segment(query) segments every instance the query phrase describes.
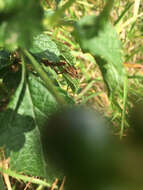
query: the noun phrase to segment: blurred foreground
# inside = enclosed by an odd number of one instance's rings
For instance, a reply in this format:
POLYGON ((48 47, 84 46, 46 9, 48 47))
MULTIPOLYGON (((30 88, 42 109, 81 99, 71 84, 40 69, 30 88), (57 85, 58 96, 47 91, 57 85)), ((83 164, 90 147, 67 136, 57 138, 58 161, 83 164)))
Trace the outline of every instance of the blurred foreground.
POLYGON ((138 106, 135 106, 130 114, 130 121, 133 127, 130 138, 124 139, 121 141, 114 137, 110 130, 110 123, 98 113, 88 108, 80 107, 64 108, 60 110, 53 115, 45 126, 45 130, 43 134, 43 144, 45 152, 46 157, 51 160, 54 165, 63 171, 63 173, 67 176, 66 185, 67 190, 74 190, 78 189, 87 190, 87 189, 92 190, 99 189, 103 190, 110 189, 143 189, 143 168, 142 164, 143 158, 143 150, 142 152, 143 144, 143 134, 139 131, 142 130, 142 118, 136 122, 135 113, 137 112, 138 106))

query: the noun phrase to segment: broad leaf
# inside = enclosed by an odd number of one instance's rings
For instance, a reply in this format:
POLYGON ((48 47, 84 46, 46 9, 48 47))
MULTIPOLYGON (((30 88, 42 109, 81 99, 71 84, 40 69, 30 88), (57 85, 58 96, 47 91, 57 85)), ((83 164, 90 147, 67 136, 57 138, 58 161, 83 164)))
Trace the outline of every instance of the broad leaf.
MULTIPOLYGON (((0 147, 3 146, 6 154, 6 157, 10 157, 10 168, 19 172, 36 176, 45 176, 48 171, 45 163, 44 158, 40 136, 40 132, 45 122, 52 113, 52 112, 56 110, 58 105, 55 99, 45 86, 42 80, 37 76, 27 72, 27 77, 25 81, 25 74, 23 70, 22 78, 21 82, 14 95, 9 105, 7 110, 1 113, 0 114, 0 147)), ((67 98, 66 94, 62 92, 66 99, 67 98)))
POLYGON ((53 63, 59 62, 59 58, 60 54, 59 50, 56 45, 51 39, 48 35, 44 34, 41 34, 39 35, 35 37, 34 36, 33 44, 31 48, 29 50, 37 59, 39 61, 43 60, 41 59, 46 59, 50 62, 55 62, 53 63))
POLYGON ((1 6, 0 21, 0 40, 1 46, 5 47, 11 50, 15 50, 18 47, 29 47, 31 44, 33 36, 40 32, 42 30, 42 26, 41 22, 43 17, 43 11, 40 4, 40 0, 18 0, 20 1, 14 0, 1 0, 1 4, 3 4, 3 6, 1 6))
POLYGON ((122 63, 122 48, 121 43, 118 38, 117 34, 115 30, 108 20, 108 19, 103 20, 104 17, 98 16, 99 17, 92 16, 88 16, 82 19, 76 24, 74 34, 84 52, 88 52, 92 54, 95 58, 99 66, 103 76, 105 82, 107 86, 109 95, 113 95, 114 93, 119 91, 120 92, 122 91, 124 78, 126 75, 124 67, 122 63))

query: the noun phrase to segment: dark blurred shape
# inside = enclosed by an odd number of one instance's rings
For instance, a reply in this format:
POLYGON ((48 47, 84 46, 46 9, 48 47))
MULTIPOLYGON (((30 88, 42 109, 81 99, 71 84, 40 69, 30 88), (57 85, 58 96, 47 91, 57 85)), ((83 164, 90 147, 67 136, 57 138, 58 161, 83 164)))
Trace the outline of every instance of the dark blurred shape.
POLYGON ((141 101, 137 101, 139 102, 135 103, 132 109, 129 114, 129 120, 132 131, 133 136, 135 139, 136 142, 137 140, 140 144, 142 142, 143 144, 143 100, 141 101))
POLYGON ((130 126, 129 133, 126 140, 127 140, 124 145, 125 153, 124 160, 124 164, 122 169, 128 179, 127 180, 132 182, 132 184, 141 187, 139 188, 134 188, 137 189, 143 189, 143 163, 142 165, 143 159, 143 100, 139 100, 141 101, 136 102, 133 106, 129 113, 129 120, 130 126))
POLYGON ((108 132, 108 124, 106 120, 98 113, 90 109, 82 107, 76 107, 68 108, 70 107, 61 109, 51 117, 45 127, 42 138, 43 142, 43 146, 46 156, 52 160, 59 168, 63 169, 67 177, 67 181, 68 189, 74 190, 79 189, 85 190, 106 189, 107 186, 118 183, 119 178, 117 177, 117 173, 119 173, 117 161, 118 150, 119 150, 117 145, 108 132))

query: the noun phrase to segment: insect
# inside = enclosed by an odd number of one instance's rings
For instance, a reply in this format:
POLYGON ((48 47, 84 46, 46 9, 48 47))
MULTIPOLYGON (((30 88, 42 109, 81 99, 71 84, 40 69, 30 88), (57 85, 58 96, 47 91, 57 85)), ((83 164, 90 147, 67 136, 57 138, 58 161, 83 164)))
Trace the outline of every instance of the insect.
POLYGON ((56 63, 51 62, 47 60, 44 60, 43 58, 42 62, 45 66, 49 66, 53 68, 57 74, 67 73, 68 74, 72 77, 74 78, 78 78, 78 73, 75 67, 67 64, 65 61, 61 61, 56 63), (56 67, 60 67, 61 72, 58 72, 56 68, 56 67))

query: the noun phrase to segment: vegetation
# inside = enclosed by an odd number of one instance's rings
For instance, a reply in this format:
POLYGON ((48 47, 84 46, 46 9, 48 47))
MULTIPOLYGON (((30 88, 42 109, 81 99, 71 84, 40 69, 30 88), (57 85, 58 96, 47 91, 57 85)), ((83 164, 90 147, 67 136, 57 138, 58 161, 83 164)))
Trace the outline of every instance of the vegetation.
MULTIPOLYGON (((120 137, 124 143, 124 136, 130 137, 130 132, 134 125, 140 126, 142 122, 142 118, 137 115, 138 123, 136 123, 135 111, 131 112, 133 105, 137 102, 142 101, 143 97, 142 91, 143 87, 142 81, 143 79, 143 45, 143 2, 140 0, 107 0, 98 1, 90 0, 18 0, 0 0, 0 173, 0 189, 32 189, 36 190, 51 189, 63 189, 65 179, 61 168, 57 171, 52 165, 49 160, 45 161, 45 157, 43 147, 44 143, 41 139, 45 126, 48 122, 50 117, 58 110, 64 107, 73 107, 77 105, 83 106, 87 106, 99 112, 110 121, 112 136, 116 136, 116 140, 120 137)), ((132 157, 131 150, 128 155, 132 157)), ((78 189, 85 189, 82 186, 78 189)), ((143 110, 142 105, 139 110, 143 110)), ((82 143, 87 142, 83 139, 82 143)), ((92 150, 88 154, 92 154, 92 150)))

